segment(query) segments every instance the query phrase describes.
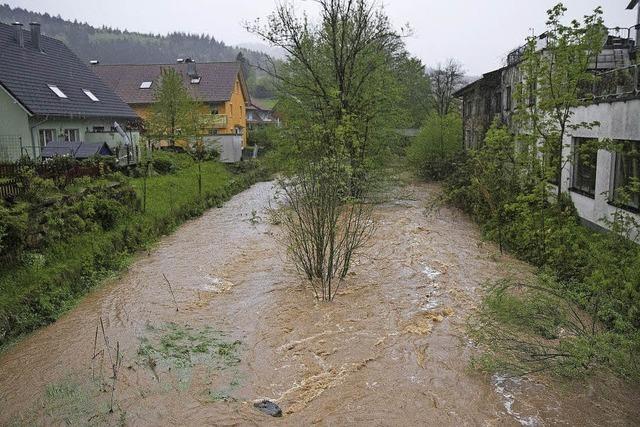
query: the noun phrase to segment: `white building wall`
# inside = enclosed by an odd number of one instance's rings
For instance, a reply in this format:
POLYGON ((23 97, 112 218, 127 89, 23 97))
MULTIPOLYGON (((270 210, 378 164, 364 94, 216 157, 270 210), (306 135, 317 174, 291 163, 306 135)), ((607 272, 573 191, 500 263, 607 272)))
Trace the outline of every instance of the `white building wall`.
POLYGON ((14 100, 4 89, 0 88, 0 160, 17 160, 20 156, 21 147, 31 146, 31 142, 29 130, 29 121, 28 114, 25 109, 14 100))
MULTIPOLYGON (((572 118, 572 123, 589 123, 597 121, 600 125, 589 129, 582 128, 571 132, 571 134, 565 137, 564 145, 564 152, 565 158, 572 158, 574 137, 617 140, 627 140, 640 141, 640 99, 632 99, 632 100, 594 104, 577 108, 572 118)), ((570 190, 573 176, 573 165, 569 161, 563 171, 561 182, 564 191, 568 191, 581 217, 589 222, 606 228, 605 218, 611 219, 614 212, 618 209, 609 203, 611 192, 613 188, 615 154, 606 150, 599 150, 597 156, 595 198, 591 198, 570 190)), ((633 214, 640 220, 640 215, 633 214)))

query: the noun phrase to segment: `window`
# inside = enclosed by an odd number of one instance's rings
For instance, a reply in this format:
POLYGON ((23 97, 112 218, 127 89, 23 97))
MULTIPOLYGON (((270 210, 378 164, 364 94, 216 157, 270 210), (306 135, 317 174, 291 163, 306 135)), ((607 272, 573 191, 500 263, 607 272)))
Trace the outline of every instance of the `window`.
POLYGON ((502 110, 502 92, 497 92, 495 96, 495 109, 496 113, 500 113, 502 110))
POLYGON ((43 148, 48 144, 56 141, 56 133, 55 129, 42 129, 40 130, 39 131, 39 139, 40 147, 43 148))
POLYGON ((571 190, 592 198, 595 198, 596 173, 597 157, 597 147, 594 146, 594 140, 582 138, 574 138, 573 169, 573 173, 572 186, 571 190))
POLYGON ((507 111, 511 111, 512 107, 512 89, 509 85, 506 89, 506 109, 507 111))
POLYGON ((233 116, 233 105, 231 102, 229 105, 229 115, 232 116, 233 116))
POLYGON ((91 91, 87 89, 83 89, 83 91, 87 97, 91 99, 91 100, 95 102, 99 102, 99 100, 91 91))
POLYGON ((49 89, 55 93, 59 98, 64 98, 64 99, 68 98, 64 92, 56 86, 54 85, 48 85, 49 89))
POLYGON ((147 89, 151 88, 152 84, 152 81, 143 81, 140 86, 140 89, 147 89))
POLYGON ((63 135, 64 133, 64 141, 67 142, 77 142, 80 140, 79 133, 79 129, 65 129, 63 135))
POLYGON ((637 212, 640 211, 640 180, 640 141, 626 141, 622 143, 621 149, 615 156, 614 180, 613 189, 613 201, 618 204, 624 207, 637 212))

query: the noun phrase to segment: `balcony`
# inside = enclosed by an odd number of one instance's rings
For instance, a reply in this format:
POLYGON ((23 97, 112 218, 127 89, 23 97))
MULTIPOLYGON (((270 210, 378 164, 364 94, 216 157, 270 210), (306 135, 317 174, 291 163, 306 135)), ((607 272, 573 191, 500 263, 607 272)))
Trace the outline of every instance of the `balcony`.
POLYGON ((211 127, 215 129, 219 129, 226 128, 228 124, 228 117, 227 115, 219 114, 215 114, 211 116, 210 123, 211 127))
POLYGON ((618 68, 608 71, 596 74, 596 80, 591 88, 583 88, 581 91, 584 96, 584 100, 601 101, 613 100, 623 98, 636 97, 640 95, 640 69, 638 65, 633 65, 626 67, 618 68))

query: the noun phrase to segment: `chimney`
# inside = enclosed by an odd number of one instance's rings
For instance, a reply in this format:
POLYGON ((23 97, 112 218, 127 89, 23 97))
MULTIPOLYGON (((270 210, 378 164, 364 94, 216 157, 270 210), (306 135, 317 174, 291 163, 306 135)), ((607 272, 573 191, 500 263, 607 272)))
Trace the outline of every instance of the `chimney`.
POLYGON ((198 77, 195 61, 190 58, 188 58, 184 61, 187 65, 187 73, 189 77, 193 79, 198 77))
POLYGON ((24 47, 24 35, 22 29, 23 25, 19 22, 15 22, 11 25, 13 25, 15 32, 15 39, 19 47, 24 47))
POLYGON ((31 22, 30 24, 31 34, 31 40, 33 48, 38 51, 41 51, 41 29, 40 24, 35 22, 31 22))

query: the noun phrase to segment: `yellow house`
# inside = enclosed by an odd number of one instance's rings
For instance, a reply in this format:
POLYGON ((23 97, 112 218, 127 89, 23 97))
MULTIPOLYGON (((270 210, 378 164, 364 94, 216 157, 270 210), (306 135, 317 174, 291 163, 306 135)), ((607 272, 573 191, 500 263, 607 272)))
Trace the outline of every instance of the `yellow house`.
POLYGON ((155 89, 159 83, 163 69, 174 69, 183 77, 184 83, 194 98, 203 103, 213 116, 211 135, 242 135, 243 146, 246 146, 248 131, 246 109, 251 102, 240 62, 220 62, 198 63, 188 58, 173 64, 137 64, 107 65, 93 64, 92 70, 108 85, 144 120, 149 116, 154 99, 155 89))

